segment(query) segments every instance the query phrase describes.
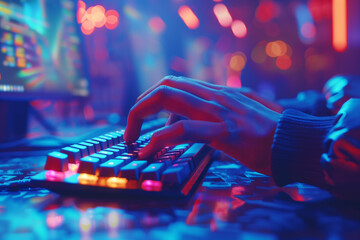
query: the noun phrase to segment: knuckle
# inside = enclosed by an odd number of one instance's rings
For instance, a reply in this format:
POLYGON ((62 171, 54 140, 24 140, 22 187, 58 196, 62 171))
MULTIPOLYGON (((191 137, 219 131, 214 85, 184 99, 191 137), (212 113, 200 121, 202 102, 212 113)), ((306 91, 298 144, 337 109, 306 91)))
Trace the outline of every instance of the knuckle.
POLYGON ((172 86, 178 79, 178 77, 171 75, 169 76, 168 76, 162 79, 160 85, 172 86))
POLYGON ((169 96, 170 89, 169 87, 165 85, 162 85, 158 87, 156 91, 156 92, 155 96, 156 95, 158 99, 163 99, 167 97, 168 96, 169 96))

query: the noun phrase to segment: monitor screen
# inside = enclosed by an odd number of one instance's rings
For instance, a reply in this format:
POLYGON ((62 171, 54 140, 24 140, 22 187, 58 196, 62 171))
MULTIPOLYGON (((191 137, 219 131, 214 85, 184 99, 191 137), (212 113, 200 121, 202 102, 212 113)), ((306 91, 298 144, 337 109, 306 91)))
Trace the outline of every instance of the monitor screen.
POLYGON ((16 0, 0 1, 0 99, 11 97, 23 99, 62 97, 67 96, 87 96, 89 93, 89 84, 84 71, 84 66, 81 36, 78 25, 76 21, 76 14, 77 2, 73 0, 16 0))

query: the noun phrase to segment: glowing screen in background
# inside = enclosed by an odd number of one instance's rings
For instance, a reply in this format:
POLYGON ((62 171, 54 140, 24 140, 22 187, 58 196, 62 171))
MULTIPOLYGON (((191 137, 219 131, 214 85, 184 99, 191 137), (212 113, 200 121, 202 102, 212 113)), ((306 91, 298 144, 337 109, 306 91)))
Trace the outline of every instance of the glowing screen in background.
POLYGON ((81 43, 77 33, 76 12, 76 4, 74 1, 64 0, 55 1, 49 0, 14 0, 12 1, 0 1, 0 44, 1 48, 0 57, 0 72, 1 74, 0 91, 12 92, 53 93, 68 94, 85 96, 88 95, 88 82, 83 76, 83 65, 80 53, 81 43))

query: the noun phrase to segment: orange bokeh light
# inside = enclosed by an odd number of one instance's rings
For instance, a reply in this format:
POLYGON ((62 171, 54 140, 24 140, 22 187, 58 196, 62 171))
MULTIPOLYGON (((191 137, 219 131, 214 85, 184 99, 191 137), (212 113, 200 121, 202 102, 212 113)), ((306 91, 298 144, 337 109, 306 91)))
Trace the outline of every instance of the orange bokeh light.
POLYGON ((271 42, 270 42, 266 45, 265 49, 266 53, 269 57, 273 57, 273 58, 285 55, 287 51, 287 44, 284 42, 280 40, 277 41, 271 42))
POLYGON ((179 8, 178 13, 181 18, 184 22, 188 28, 193 29, 194 29, 198 28, 200 23, 199 20, 195 14, 191 9, 190 7, 184 5, 179 8))
POLYGON ((237 52, 231 57, 229 65, 230 69, 232 69, 234 71, 238 72, 242 71, 245 66, 247 59, 245 54, 241 52, 237 52))
POLYGON ((332 15, 333 13, 332 22, 333 26, 332 27, 333 32, 332 35, 332 44, 334 49, 339 52, 342 52, 346 50, 348 42, 347 37, 347 1, 345 0, 332 0, 332 15))

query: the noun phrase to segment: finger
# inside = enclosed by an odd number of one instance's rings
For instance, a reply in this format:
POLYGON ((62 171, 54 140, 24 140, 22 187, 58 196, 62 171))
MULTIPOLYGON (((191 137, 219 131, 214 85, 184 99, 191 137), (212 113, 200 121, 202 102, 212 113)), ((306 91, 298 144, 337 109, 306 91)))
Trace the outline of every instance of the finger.
POLYGON ((184 119, 178 115, 174 114, 175 113, 170 113, 170 115, 166 123, 166 126, 170 125, 178 121, 184 119))
POLYGON ((124 136, 126 142, 134 142, 139 136, 142 123, 145 118, 155 114, 163 110, 194 120, 221 121, 221 111, 223 111, 223 107, 213 102, 207 101, 189 93, 180 90, 165 86, 160 86, 137 103, 135 105, 131 110, 128 117, 127 126, 124 136))
POLYGON ((209 122, 205 121, 187 120, 181 120, 169 126, 163 128, 154 133, 148 145, 142 149, 139 153, 139 159, 146 159, 153 156, 157 152, 163 148, 167 146, 172 146, 180 144, 192 142, 203 143, 211 143, 216 137, 220 135, 222 130, 221 123, 209 122), (211 129, 211 131, 208 130, 211 129))
POLYGON ((160 86, 167 86, 185 91, 204 99, 209 100, 211 99, 211 95, 217 90, 221 89, 223 87, 217 85, 211 84, 201 81, 193 79, 185 78, 186 77, 167 76, 155 85, 146 91, 137 98, 137 102, 141 100, 155 89, 159 87, 160 86))

